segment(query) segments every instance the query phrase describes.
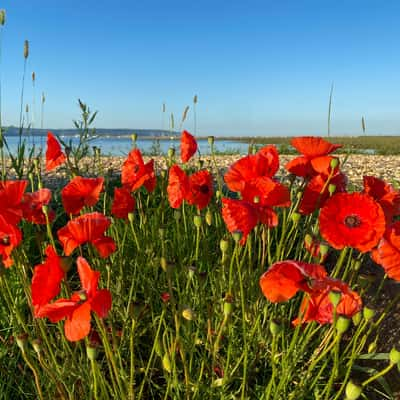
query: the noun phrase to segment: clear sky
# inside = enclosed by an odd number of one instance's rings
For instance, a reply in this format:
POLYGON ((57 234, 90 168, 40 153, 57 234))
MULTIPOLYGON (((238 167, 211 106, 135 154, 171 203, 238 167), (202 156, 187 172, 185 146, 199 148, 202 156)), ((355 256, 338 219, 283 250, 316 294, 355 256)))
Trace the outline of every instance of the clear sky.
MULTIPOLYGON (((361 117, 365 116, 368 134, 400 134, 400 1, 304 0, 289 1, 217 0, 177 1, 129 0, 2 0, 0 7, 6 9, 6 23, 2 30, 1 63, 3 124, 18 124, 23 63, 23 42, 28 38, 30 45, 24 102, 35 108, 34 125, 40 127, 40 93, 45 92, 44 126, 48 128, 72 128, 72 120, 79 116, 78 97, 99 113, 95 126, 99 128, 162 128, 162 105, 179 120, 186 105, 192 106, 193 95, 198 94, 197 117, 198 134, 210 135, 273 135, 326 134, 329 91, 334 82, 331 134, 361 134, 361 117), (33 70, 36 74, 36 84, 33 92, 30 76, 33 70)), ((192 107, 185 128, 193 132, 192 107)))

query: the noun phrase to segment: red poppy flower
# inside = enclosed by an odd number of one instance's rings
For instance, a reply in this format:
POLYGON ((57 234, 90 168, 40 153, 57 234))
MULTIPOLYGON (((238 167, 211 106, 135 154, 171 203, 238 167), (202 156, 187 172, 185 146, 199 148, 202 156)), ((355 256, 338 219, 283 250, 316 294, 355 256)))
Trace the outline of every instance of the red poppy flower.
POLYGON ((114 197, 111 209, 111 213, 117 218, 126 219, 128 218, 128 214, 134 211, 135 207, 135 200, 132 196, 130 191, 125 188, 115 188, 114 193, 114 197))
POLYGON ((196 153, 197 149, 197 144, 196 140, 193 135, 192 135, 188 132, 185 130, 182 132, 180 145, 181 155, 181 159, 183 163, 185 163, 189 161, 192 156, 196 153))
POLYGON ((272 265, 260 278, 260 287, 265 297, 272 302, 283 302, 288 300, 294 296, 299 290, 308 292, 311 290, 309 284, 313 280, 317 280, 324 279, 327 275, 326 271, 321 265, 315 264, 311 264, 289 260, 281 262, 278 262, 272 265))
POLYGON ((0 214, 0 254, 2 258, 2 261, 5 267, 10 267, 13 263, 11 256, 13 249, 18 246, 22 239, 22 235, 19 229, 13 224, 8 223, 4 217, 0 214))
POLYGON ((129 154, 127 158, 124 162, 122 167, 121 180, 123 185, 131 191, 139 189, 143 184, 147 190, 147 191, 152 192, 155 188, 156 182, 156 178, 154 170, 154 159, 150 160, 146 165, 143 160, 142 155, 139 149, 133 149, 129 154))
POLYGON ((0 182, 0 215, 2 215, 8 223, 15 225, 19 223, 23 216, 23 209, 22 201, 24 192, 27 186, 28 182, 24 180, 16 180, 14 181, 8 181, 0 182))
POLYGON ((97 250, 102 258, 105 258, 115 251, 116 247, 114 240, 110 237, 105 236, 104 233, 110 225, 110 219, 98 212, 94 212, 80 216, 68 222, 66 226, 58 230, 58 237, 63 246, 65 254, 68 256, 73 252, 76 247, 88 242, 92 244, 97 250))
POLYGON ((266 146, 258 151, 258 153, 254 155, 249 155, 240 159, 232 165, 224 176, 224 179, 229 189, 238 192, 242 192, 247 184, 251 183, 252 180, 261 177, 268 177, 270 178, 275 175, 279 168, 279 156, 275 146, 266 146))
POLYGON ((37 265, 34 270, 31 287, 32 299, 32 303, 35 309, 35 316, 40 307, 48 303, 59 294, 61 286, 61 282, 65 275, 65 273, 61 266, 61 259, 57 254, 54 248, 48 245, 45 252, 46 256, 44 263, 37 265))
POLYGON ((233 199, 223 198, 222 201, 223 205, 222 212, 222 216, 229 232, 233 233, 239 231, 243 235, 240 243, 244 244, 248 235, 253 229, 257 224, 259 220, 259 214, 257 209, 252 203, 241 200, 237 200, 233 199))
POLYGON ((320 137, 299 137, 291 139, 291 144, 302 156, 295 158, 286 164, 285 168, 291 173, 295 174, 296 176, 307 177, 311 176, 315 174, 311 161, 312 160, 329 154, 342 146, 336 144, 332 144, 320 137))
POLYGON ((371 255, 372 258, 375 262, 383 267, 386 273, 390 278, 400 282, 400 221, 396 221, 396 222, 389 226, 386 231, 383 237, 376 248, 372 250, 371 255))
POLYGON ((63 163, 66 159, 66 155, 62 152, 61 147, 59 143, 55 137, 51 132, 48 132, 47 137, 46 161, 46 171, 50 171, 63 163))
POLYGON ((322 207, 330 196, 329 189, 329 184, 334 185, 335 189, 334 193, 340 193, 346 190, 347 181, 347 177, 341 173, 334 175, 327 183, 327 178, 324 174, 319 174, 312 177, 307 184, 304 190, 302 198, 300 202, 298 210, 301 214, 306 215, 313 213, 317 209, 322 207))
POLYGON ((340 193, 334 195, 327 200, 323 208, 321 209, 319 218, 320 232, 323 238, 336 249, 341 249, 347 246, 353 247, 357 249, 361 252, 367 252, 377 245, 385 230, 385 217, 381 207, 373 198, 368 195, 360 193, 340 193))
POLYGON ((169 173, 167 191, 169 203, 172 208, 179 208, 184 200, 187 196, 189 192, 189 179, 185 172, 176 164, 169 169, 169 173))
POLYGON ((324 279, 315 281, 313 284, 312 290, 309 296, 304 298, 300 307, 300 317, 293 321, 293 325, 315 321, 321 324, 332 323, 333 321, 334 307, 329 297, 329 293, 333 291, 340 293, 341 297, 336 309, 336 315, 341 315, 350 318, 362 309, 362 302, 360 296, 355 292, 351 290, 347 284, 339 280, 328 277, 324 278, 324 279))
POLYGON ((78 257, 77 262, 77 268, 81 283, 82 290, 73 294, 70 299, 59 299, 52 303, 42 306, 38 312, 37 317, 47 317, 54 323, 66 318, 64 329, 66 338, 70 341, 77 341, 82 339, 89 334, 91 327, 90 321, 91 319, 91 311, 95 312, 100 319, 106 317, 111 307, 112 300, 110 291, 106 289, 98 290, 98 283, 100 276, 100 272, 92 270, 86 260, 82 257, 78 257))
POLYGON ((103 188, 104 178, 86 178, 78 176, 74 178, 63 188, 61 193, 63 206, 67 214, 78 214, 84 206, 90 207, 95 205, 99 199, 100 193, 103 188))
MULTIPOLYGON (((43 212, 43 206, 48 205, 51 199, 52 194, 50 190, 46 188, 44 188, 32 193, 26 193, 23 195, 22 204, 23 215, 24 219, 30 222, 37 224, 46 224, 46 218, 43 212)), ((55 214, 53 210, 49 210, 48 215, 50 221, 54 220, 55 214)))
POLYGON ((245 184, 241 193, 243 200, 256 203, 265 206, 274 207, 272 206, 286 207, 290 206, 290 193, 288 188, 284 185, 266 176, 258 177, 245 184))
POLYGON ((187 200, 189 204, 197 206, 199 210, 205 208, 209 203, 213 194, 213 188, 212 177, 208 170, 201 170, 196 172, 189 177, 189 190, 187 196, 187 200))
POLYGON ((388 224, 392 221, 394 216, 400 215, 400 192, 394 189, 391 185, 387 183, 382 180, 372 176, 363 176, 364 192, 374 198, 381 206, 385 214, 388 224))

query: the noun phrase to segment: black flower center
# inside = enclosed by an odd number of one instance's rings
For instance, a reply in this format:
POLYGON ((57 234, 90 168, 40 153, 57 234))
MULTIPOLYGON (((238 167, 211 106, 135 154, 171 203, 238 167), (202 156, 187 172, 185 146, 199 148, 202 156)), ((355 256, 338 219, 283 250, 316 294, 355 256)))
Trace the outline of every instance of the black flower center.
POLYGON ((201 193, 206 194, 210 193, 209 192, 209 187, 206 185, 201 185, 199 189, 201 193))
POLYGON ((344 221, 345 225, 350 228, 355 228, 361 225, 361 221, 359 217, 356 215, 349 215, 348 217, 347 215, 344 221))

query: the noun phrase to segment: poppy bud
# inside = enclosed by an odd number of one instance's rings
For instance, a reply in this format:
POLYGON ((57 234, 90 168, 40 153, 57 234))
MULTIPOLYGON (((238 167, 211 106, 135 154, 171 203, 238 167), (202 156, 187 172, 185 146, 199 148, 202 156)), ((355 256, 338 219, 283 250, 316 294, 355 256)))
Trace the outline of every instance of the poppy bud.
POLYGON ((131 139, 134 144, 135 144, 136 140, 137 142, 137 137, 138 137, 137 133, 133 133, 131 136, 131 139))
POLYGON ((221 191, 217 190, 215 193, 217 199, 220 199, 222 196, 223 195, 221 191))
POLYGON ((389 354, 389 359, 391 364, 396 364, 400 363, 400 351, 399 351, 394 347, 393 347, 389 354))
POLYGON ((294 212, 293 214, 292 212, 291 218, 293 223, 296 224, 300 221, 301 217, 301 214, 300 214, 296 212, 294 212))
POLYGON ((362 392, 362 387, 356 384, 352 381, 350 380, 347 384, 345 390, 346 397, 345 400, 355 400, 357 399, 361 396, 362 392))
POLYGON ((177 209, 178 210, 174 210, 174 217, 177 222, 180 221, 182 215, 181 211, 177 209))
POLYGON ((260 197, 258 196, 254 196, 253 201, 255 204, 259 204, 260 202, 260 197))
POLYGON ((160 174, 163 179, 165 179, 167 175, 167 171, 163 169, 164 170, 161 170, 160 174))
POLYGON ((330 166, 333 170, 334 169, 339 165, 339 159, 337 158, 332 158, 332 160, 330 162, 330 166))
POLYGON ((200 216, 196 215, 195 215, 193 220, 194 222, 194 224, 196 228, 200 228, 202 224, 202 220, 200 216))
POLYGON ((134 219, 134 213, 130 212, 128 214, 128 218, 129 222, 133 223, 134 219))
POLYGON ((172 159, 175 155, 175 148, 171 147, 168 150, 167 154, 170 159, 172 159))
POLYGON ((208 209, 205 215, 205 220, 208 226, 211 226, 213 221, 213 216, 211 211, 209 210, 208 209))
POLYGON ((161 240, 164 240, 165 236, 165 229, 161 227, 160 227, 158 231, 159 231, 159 236, 161 240))
POLYGON ((341 335, 347 331, 350 326, 350 319, 344 316, 339 316, 339 317, 336 323, 336 329, 338 334, 341 335))
POLYGON ((163 353, 163 349, 162 342, 160 338, 156 338, 158 339, 154 342, 154 348, 157 355, 161 358, 163 353))
POLYGON ((86 347, 86 350, 87 356, 90 361, 94 361, 96 359, 97 355, 97 348, 94 346, 90 344, 89 343, 86 347))
POLYGON ((282 325, 276 320, 271 320, 269 325, 269 329, 272 335, 275 336, 279 335, 282 331, 282 325))
POLYGON ((229 247, 229 242, 227 240, 223 239, 222 239, 220 241, 220 248, 222 253, 226 253, 228 251, 229 247))
POLYGON ((191 308, 187 307, 185 307, 182 311, 182 315, 186 320, 190 321, 194 320, 196 316, 194 312, 191 308))
POLYGON ((39 355, 42 349, 41 344, 42 346, 42 340, 39 338, 35 338, 37 339, 32 340, 32 346, 35 352, 39 355))
POLYGON ((169 373, 171 373, 172 369, 170 357, 169 357, 168 353, 165 353, 162 359, 162 364, 164 369, 169 373))
POLYGON ((23 352, 24 352, 26 348, 27 338, 28 340, 28 335, 27 333, 23 333, 16 336, 16 342, 18 346, 21 350, 23 352))
POLYGON ((367 352, 370 354, 372 353, 376 353, 375 352, 377 348, 377 346, 376 342, 373 342, 369 344, 367 352))
POLYGON ((360 269, 362 264, 360 260, 356 260, 354 264, 354 270, 357 271, 360 269))
POLYGON ((167 272, 168 266, 167 259, 166 261, 165 257, 161 257, 160 260, 160 264, 161 268, 165 271, 163 272, 167 272))
POLYGON ((224 378, 218 378, 216 379, 212 382, 212 386, 215 387, 220 387, 224 385, 224 378))
POLYGON ((208 136, 207 141, 208 139, 208 144, 211 146, 213 146, 215 138, 214 136, 208 136))
POLYGON ((310 234, 306 234, 304 240, 305 243, 307 247, 311 247, 312 243, 313 243, 313 239, 311 235, 310 234))
POLYGON ((368 307, 364 307, 363 310, 363 315, 365 320, 368 321, 374 317, 375 313, 376 312, 372 309, 368 307))
POLYGON ((335 193, 336 189, 336 185, 332 184, 329 184, 328 187, 328 191, 331 196, 335 193))
POLYGON ((234 240, 237 244, 242 238, 243 237, 243 233, 241 231, 237 230, 235 231, 234 231, 232 235, 234 240))
POLYGON ((358 326, 361 321, 362 315, 361 311, 357 312, 352 318, 353 324, 356 326, 358 326))
POLYGON ((6 13, 4 9, 0 10, 0 25, 3 26, 4 26, 6 17, 6 13))
POLYGON ((337 291, 333 290, 331 291, 330 291, 328 295, 329 299, 335 308, 337 307, 341 299, 341 293, 337 291))

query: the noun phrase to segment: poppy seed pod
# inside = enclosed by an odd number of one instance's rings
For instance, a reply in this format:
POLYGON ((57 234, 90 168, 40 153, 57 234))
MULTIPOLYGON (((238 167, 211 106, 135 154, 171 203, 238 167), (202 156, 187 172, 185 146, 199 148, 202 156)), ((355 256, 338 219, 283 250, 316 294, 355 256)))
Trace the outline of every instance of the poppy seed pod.
POLYGON ((349 329, 350 325, 350 319, 346 317, 340 315, 336 323, 336 330, 339 335, 341 335, 347 331, 349 329))
POLYGON ((229 247, 229 242, 227 240, 223 239, 222 239, 220 241, 220 248, 222 253, 226 253, 228 251, 229 247))
POLYGON ((336 189, 336 185, 332 184, 329 184, 328 187, 328 191, 331 196, 335 193, 336 189))
POLYGON ((346 395, 345 400, 355 400, 359 398, 361 396, 362 392, 362 388, 361 386, 356 384, 352 381, 350 380, 347 384, 345 389, 345 393, 346 395))
POLYGON ((376 312, 372 309, 368 307, 364 307, 363 310, 363 315, 365 320, 368 321, 374 317, 375 313, 376 312))
POLYGON ((193 220, 194 222, 194 224, 196 228, 200 228, 202 225, 202 220, 200 216, 196 215, 195 215, 193 220))
POLYGON ((332 160, 330 162, 330 166, 333 170, 334 169, 339 165, 339 159, 337 158, 332 158, 332 160))

